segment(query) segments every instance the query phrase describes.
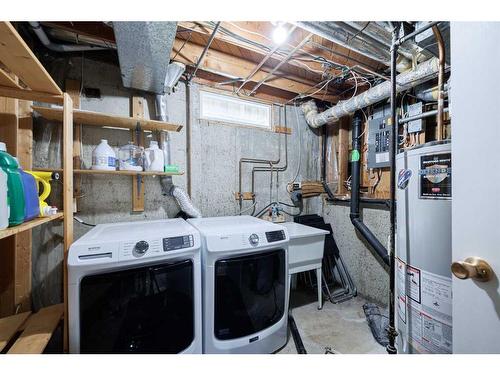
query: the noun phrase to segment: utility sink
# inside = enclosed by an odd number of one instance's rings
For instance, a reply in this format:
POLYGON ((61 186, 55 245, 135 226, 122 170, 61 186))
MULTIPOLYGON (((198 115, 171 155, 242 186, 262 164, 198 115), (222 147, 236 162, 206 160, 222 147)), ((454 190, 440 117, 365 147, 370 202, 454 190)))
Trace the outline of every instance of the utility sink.
POLYGON ((330 232, 293 222, 279 223, 286 227, 290 238, 288 254, 289 274, 293 274, 310 270, 321 268, 324 248, 324 236, 330 232))

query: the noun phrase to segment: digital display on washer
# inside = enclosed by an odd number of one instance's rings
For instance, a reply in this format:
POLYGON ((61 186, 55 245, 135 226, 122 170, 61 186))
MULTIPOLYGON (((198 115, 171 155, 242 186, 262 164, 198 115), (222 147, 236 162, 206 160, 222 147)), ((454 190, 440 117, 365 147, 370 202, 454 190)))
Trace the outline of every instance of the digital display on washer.
POLYGON ((180 249, 185 248, 192 247, 194 243, 193 242, 193 237, 192 235, 188 235, 186 236, 182 236, 166 238, 163 239, 163 251, 171 251, 180 249))
POLYGON ((285 232, 282 230, 278 230, 280 231, 276 231, 266 232, 266 238, 268 243, 280 241, 285 240, 285 232))

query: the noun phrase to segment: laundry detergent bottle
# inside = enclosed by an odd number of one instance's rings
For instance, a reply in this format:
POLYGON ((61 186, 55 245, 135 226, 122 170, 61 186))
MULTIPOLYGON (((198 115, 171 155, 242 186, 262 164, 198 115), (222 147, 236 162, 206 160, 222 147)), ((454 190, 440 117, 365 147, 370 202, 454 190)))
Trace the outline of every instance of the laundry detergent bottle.
POLYGON ((31 174, 36 181, 38 194, 37 197, 39 205, 39 212, 41 217, 48 216, 52 215, 57 213, 57 208, 49 205, 46 200, 49 196, 51 192, 51 186, 50 181, 55 180, 59 180, 59 173, 55 172, 33 171, 27 171, 27 173, 31 174))
POLYGON ((40 215, 40 207, 38 195, 38 189, 37 182, 34 176, 20 169, 19 171, 21 175, 23 186, 24 195, 25 201, 25 213, 24 220, 27 221, 34 219, 40 215))
POLYGON ((18 163, 16 159, 7 152, 5 143, 0 142, 0 168, 7 174, 8 200, 10 208, 9 217, 9 226, 14 226, 23 223, 25 214, 25 203, 23 185, 18 163))
POLYGON ((8 177, 6 173, 0 167, 0 230, 7 228, 9 224, 9 215, 8 194, 8 190, 7 185, 8 177))

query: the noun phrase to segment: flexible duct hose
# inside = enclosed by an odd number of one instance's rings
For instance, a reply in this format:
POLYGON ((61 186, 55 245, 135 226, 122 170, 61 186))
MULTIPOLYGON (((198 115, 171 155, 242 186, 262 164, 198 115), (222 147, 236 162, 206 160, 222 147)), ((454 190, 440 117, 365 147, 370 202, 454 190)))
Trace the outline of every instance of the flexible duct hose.
MULTIPOLYGON (((336 105, 318 114, 318 109, 313 100, 302 104, 302 108, 308 125, 314 128, 318 128, 326 124, 336 122, 341 118, 357 111, 358 110, 386 99, 390 97, 391 91, 391 81, 386 81, 350 99, 338 102, 336 105)), ((436 77, 439 69, 439 62, 437 58, 432 58, 420 64, 413 70, 399 74, 396 78, 396 88, 397 92, 401 92, 428 81, 436 77)))
POLYGON ((202 216, 198 209, 194 206, 189 196, 184 190, 179 187, 173 185, 169 193, 175 198, 181 209, 184 212, 189 216, 195 218, 201 218, 202 216))

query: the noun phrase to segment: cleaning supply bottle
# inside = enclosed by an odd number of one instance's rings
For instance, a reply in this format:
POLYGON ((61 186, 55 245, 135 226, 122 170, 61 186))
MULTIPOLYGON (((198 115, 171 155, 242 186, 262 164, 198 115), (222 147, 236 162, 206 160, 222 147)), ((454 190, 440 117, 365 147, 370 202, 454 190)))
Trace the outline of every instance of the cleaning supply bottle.
POLYGON ((7 152, 5 143, 0 142, 0 167, 7 175, 8 199, 10 208, 9 213, 9 226, 14 226, 23 223, 25 211, 25 203, 22 179, 19 170, 19 166, 17 160, 7 152))
POLYGON ((55 172, 33 171, 25 171, 34 177, 37 183, 38 196, 40 216, 49 216, 57 213, 57 208, 49 206, 47 202, 45 201, 49 196, 51 192, 51 188, 50 181, 59 179, 59 173, 55 172), (40 186, 42 186, 42 190, 40 193, 40 186))
POLYGON ((23 185, 24 196, 25 200, 25 206, 24 221, 28 221, 34 219, 40 215, 40 209, 38 191, 38 185, 34 176, 28 173, 21 169, 19 169, 23 185))
POLYGON ((8 194, 7 183, 8 177, 6 173, 0 167, 0 230, 7 228, 9 224, 9 215, 8 194))
POLYGON ((164 154, 162 150, 161 151, 158 145, 158 142, 154 141, 150 141, 150 145, 148 149, 147 147, 144 154, 145 158, 144 165, 146 171, 158 171, 162 172, 164 169, 164 154))
POLYGON ((108 144, 107 140, 101 138, 101 143, 93 150, 92 155, 92 165, 91 169, 96 170, 116 170, 116 155, 114 151, 108 144))
POLYGON ((119 157, 119 169, 129 171, 142 171, 143 169, 144 149, 134 144, 133 142, 129 142, 128 144, 121 147, 120 148, 118 153, 119 157))

